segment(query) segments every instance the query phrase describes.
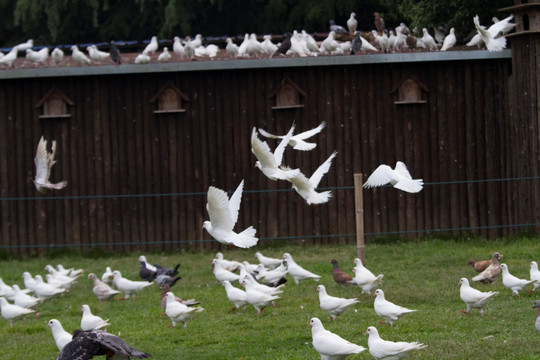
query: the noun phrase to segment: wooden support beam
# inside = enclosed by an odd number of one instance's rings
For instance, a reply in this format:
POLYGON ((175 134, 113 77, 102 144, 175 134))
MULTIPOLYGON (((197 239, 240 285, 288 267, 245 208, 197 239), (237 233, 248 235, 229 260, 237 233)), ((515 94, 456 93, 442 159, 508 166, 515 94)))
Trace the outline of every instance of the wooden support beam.
POLYGON ((356 232, 357 257, 361 259, 363 264, 365 264, 364 234, 364 216, 363 201, 362 174, 358 173, 354 175, 355 199, 356 232))

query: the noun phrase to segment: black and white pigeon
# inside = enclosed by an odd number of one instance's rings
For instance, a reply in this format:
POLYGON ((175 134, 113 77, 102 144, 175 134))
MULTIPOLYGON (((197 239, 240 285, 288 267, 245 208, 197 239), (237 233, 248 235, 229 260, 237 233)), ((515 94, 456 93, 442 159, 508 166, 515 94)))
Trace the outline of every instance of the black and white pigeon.
POLYGON ((111 40, 110 43, 109 55, 112 61, 117 64, 121 64, 121 58, 120 53, 118 49, 115 44, 114 40, 111 40))
POLYGON ((339 25, 336 24, 334 20, 330 20, 329 22, 330 28, 329 26, 330 31, 334 31, 337 34, 349 34, 349 33, 343 26, 339 25))
POLYGON ((107 359, 132 359, 130 358, 142 359, 151 357, 151 355, 133 348, 128 345, 119 337, 103 331, 97 330, 89 331, 75 330, 73 333, 73 339, 63 347, 56 360, 85 360, 93 358, 95 356, 105 355, 107 359))
POLYGON ((156 276, 157 276, 157 272, 150 269, 146 266, 146 262, 144 261, 140 261, 140 266, 139 275, 142 279, 150 282, 155 280, 156 276))

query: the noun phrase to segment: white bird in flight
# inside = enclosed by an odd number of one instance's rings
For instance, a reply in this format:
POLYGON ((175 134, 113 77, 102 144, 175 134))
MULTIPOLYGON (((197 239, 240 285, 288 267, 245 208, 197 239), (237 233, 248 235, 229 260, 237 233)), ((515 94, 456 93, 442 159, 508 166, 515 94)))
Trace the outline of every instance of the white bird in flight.
POLYGON ((66 180, 54 184, 49 181, 52 166, 56 163, 54 159, 56 148, 56 141, 52 141, 52 152, 49 153, 46 148, 47 142, 42 136, 38 145, 34 161, 36 169, 35 179, 33 181, 37 190, 43 194, 48 194, 54 189, 59 190, 64 188, 68 185, 66 180))
POLYGON ((319 167, 312 175, 309 179, 301 172, 287 180, 293 184, 292 186, 297 193, 305 199, 308 205, 315 205, 328 202, 331 196, 331 191, 317 192, 316 189, 323 177, 329 170, 333 159, 338 153, 334 151, 324 163, 319 166, 319 167))
MULTIPOLYGON (((313 129, 291 136, 288 142, 289 146, 296 150, 307 151, 313 150, 317 145, 316 143, 311 143, 304 141, 307 139, 319 133, 325 127, 326 123, 323 121, 319 126, 313 129)), ((284 139, 286 135, 275 135, 268 132, 262 129, 258 129, 260 134, 267 138, 278 139, 284 139)))
POLYGON ((477 14, 473 19, 473 22, 478 33, 489 51, 502 51, 506 46, 506 38, 503 36, 499 36, 512 18, 512 16, 508 17, 505 19, 494 24, 487 29, 479 23, 479 18, 477 14))
POLYGON ((258 239, 255 235, 257 231, 251 226, 240 233, 233 232, 233 229, 238 219, 238 214, 240 206, 244 183, 243 179, 229 200, 226 191, 210 186, 207 195, 207 211, 211 221, 204 221, 203 226, 214 239, 224 244, 232 244, 238 247, 247 248, 257 245, 258 239))
POLYGON ((412 179, 412 178, 404 162, 398 161, 394 169, 392 169, 387 165, 380 165, 369 177, 362 187, 369 188, 385 185, 389 183, 396 188, 411 193, 416 193, 422 190, 423 186, 423 179, 412 179))

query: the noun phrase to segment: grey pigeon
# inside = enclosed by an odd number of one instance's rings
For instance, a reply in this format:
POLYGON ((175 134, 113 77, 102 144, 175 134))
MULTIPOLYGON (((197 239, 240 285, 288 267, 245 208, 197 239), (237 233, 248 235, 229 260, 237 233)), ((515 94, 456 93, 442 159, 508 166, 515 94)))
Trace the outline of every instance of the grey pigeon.
POLYGON ((291 45, 291 38, 292 34, 291 33, 287 33, 285 36, 284 40, 283 40, 278 48, 274 53, 272 56, 273 57, 274 57, 281 54, 286 54, 289 49, 290 49, 291 45))
POLYGON ((166 284, 170 287, 171 287, 175 285, 177 281, 181 279, 181 277, 175 276, 177 277, 173 277, 165 274, 159 274, 161 275, 157 275, 155 279, 155 283, 160 286, 166 284))
POLYGON ((335 24, 335 22, 334 20, 330 20, 329 22, 330 28, 329 26, 330 31, 334 31, 337 34, 347 34, 349 33, 343 26, 335 24))
POLYGON ((114 40, 111 40, 110 42, 110 46, 109 53, 110 57, 114 63, 119 64, 117 65, 121 64, 121 58, 120 53, 118 49, 115 44, 114 40))
POLYGON ((144 261, 140 261, 141 267, 140 265, 139 275, 142 279, 150 282, 154 280, 156 278, 157 274, 157 272, 151 270, 146 267, 146 263, 144 261))

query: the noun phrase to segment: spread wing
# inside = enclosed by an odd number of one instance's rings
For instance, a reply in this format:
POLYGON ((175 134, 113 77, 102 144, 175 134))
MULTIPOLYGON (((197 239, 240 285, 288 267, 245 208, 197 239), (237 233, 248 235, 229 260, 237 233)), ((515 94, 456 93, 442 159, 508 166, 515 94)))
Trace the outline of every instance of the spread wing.
POLYGON ((280 165, 276 160, 275 156, 272 153, 267 143, 260 140, 257 136, 256 130, 257 129, 253 128, 251 139, 252 152, 257 158, 263 167, 269 167, 274 168, 280 165))
POLYGON ((312 185, 312 186, 316 188, 320 182, 323 176, 329 171, 333 158, 338 154, 335 150, 324 163, 320 165, 318 169, 313 173, 309 180, 309 181, 312 185))
POLYGON ((241 202, 242 193, 243 191, 244 181, 243 179, 231 197, 229 201, 229 207, 233 224, 237 222, 239 210, 241 202))
POLYGON ((326 123, 323 121, 319 126, 313 129, 295 135, 295 137, 299 139, 304 140, 313 136, 319 133, 325 127, 326 123))
POLYGON ((412 178, 406 166, 403 162, 399 161, 397 162, 394 170, 400 174, 402 176, 408 179, 412 179, 412 178))
POLYGON ((314 188, 307 177, 302 173, 301 172, 288 180, 300 191, 301 190, 307 190, 314 189, 314 188))
POLYGON ((235 224, 231 212, 229 205, 229 200, 227 195, 224 191, 214 187, 210 186, 208 191, 207 198, 207 210, 213 227, 216 228, 232 231, 235 224))
POLYGON ((368 188, 385 185, 389 183, 394 178, 393 174, 393 170, 387 165, 381 165, 372 173, 362 187, 368 188))
POLYGON ((36 168, 36 174, 35 178, 36 182, 41 183, 47 183, 50 175, 51 168, 54 164, 54 158, 56 147, 56 143, 54 140, 52 143, 52 152, 53 153, 49 154, 46 149, 47 142, 41 137, 36 151, 36 155, 34 160, 36 168))
POLYGON ((258 129, 259 133, 262 135, 267 138, 277 139, 281 139, 285 136, 280 136, 272 134, 262 129, 258 129))
POLYGON ((487 31, 491 34, 493 38, 496 38, 500 33, 505 31, 505 30, 509 24, 513 17, 513 15, 510 15, 510 16, 490 26, 487 31))
POLYGON ((293 135, 294 129, 295 129, 295 125, 293 124, 287 135, 285 135, 280 143, 276 148, 274 152, 274 155, 275 161, 278 166, 281 165, 284 152, 287 145, 293 135))
POLYGON ((147 358, 151 355, 132 348, 125 342, 117 336, 103 332, 98 332, 98 339, 101 345, 116 354, 131 358, 131 357, 140 359, 141 358, 147 358))

